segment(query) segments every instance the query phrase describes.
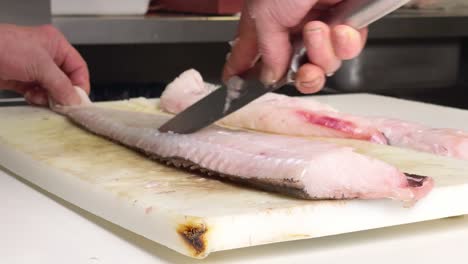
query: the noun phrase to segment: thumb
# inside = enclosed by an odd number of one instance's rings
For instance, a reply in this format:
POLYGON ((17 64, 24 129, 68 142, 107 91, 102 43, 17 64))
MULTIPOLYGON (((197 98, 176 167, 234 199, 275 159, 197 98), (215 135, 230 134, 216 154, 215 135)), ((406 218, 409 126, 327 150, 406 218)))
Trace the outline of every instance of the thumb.
POLYGON ((259 29, 258 34, 258 41, 259 51, 262 57, 263 66, 261 72, 261 80, 265 83, 270 84, 279 80, 285 73, 288 67, 292 49, 289 38, 289 32, 286 31, 279 28, 274 28, 275 25, 269 23, 268 27, 273 27, 266 30, 259 29))
POLYGON ((246 6, 244 6, 244 11, 242 12, 239 24, 238 34, 237 38, 233 41, 231 53, 227 56, 223 71, 223 80, 227 81, 231 76, 241 74, 250 69, 256 61, 258 57, 257 40, 255 29, 255 25, 247 10, 246 6))
POLYGON ((56 64, 50 56, 43 56, 37 60, 37 63, 33 64, 32 67, 35 68, 32 72, 34 73, 33 80, 35 80, 42 88, 48 92, 49 97, 59 104, 64 105, 73 105, 80 104, 81 101, 69 78, 67 76, 56 64))
POLYGON ((275 82, 284 76, 288 68, 292 51, 292 47, 290 41, 290 33, 292 28, 299 25, 318 0, 301 0, 279 1, 257 0, 259 1, 251 1, 250 11, 252 19, 255 21, 258 49, 261 56, 263 65, 261 75, 261 80, 265 83, 270 84, 275 82))

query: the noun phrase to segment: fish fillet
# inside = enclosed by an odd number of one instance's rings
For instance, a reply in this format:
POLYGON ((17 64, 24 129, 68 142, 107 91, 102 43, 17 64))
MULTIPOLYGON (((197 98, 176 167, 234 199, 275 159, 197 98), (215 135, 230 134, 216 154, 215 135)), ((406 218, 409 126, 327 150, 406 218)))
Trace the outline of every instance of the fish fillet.
MULTIPOLYGON (((309 136, 345 138, 369 141, 374 143, 385 144, 451 157, 468 160, 468 133, 451 129, 436 129, 417 124, 394 119, 371 117, 364 117, 342 113, 325 104, 308 99, 290 97, 271 93, 263 96, 237 111, 220 120, 218 124, 228 126, 294 136, 309 136)), ((176 114, 180 112, 217 88, 213 85, 204 83, 200 74, 192 69, 183 73, 167 86, 161 97, 160 106, 164 111, 176 114)))
POLYGON ((468 132, 452 129, 447 129, 431 128, 420 124, 407 122, 400 120, 385 118, 370 118, 379 130, 383 132, 388 139, 390 145, 407 148, 429 153, 461 159, 468 160, 468 132))
POLYGON ((429 193, 433 186, 433 178, 404 174, 394 167, 382 161, 356 153, 352 148, 319 141, 315 141, 302 138, 235 130, 212 126, 192 134, 183 135, 171 133, 160 133, 157 128, 168 119, 167 115, 125 111, 100 107, 89 102, 79 106, 53 108, 89 131, 120 143, 156 159, 178 167, 201 171, 214 176, 245 184, 265 190, 305 199, 375 199, 388 198, 402 201, 408 204, 412 204, 429 193))
MULTIPOLYGON (((268 93, 252 102, 247 106, 242 108, 219 121, 218 123, 223 125, 239 127, 260 131, 299 136, 306 136, 313 135, 327 137, 334 137, 360 139, 385 144, 387 141, 383 134, 361 119, 359 124, 350 119, 344 120, 339 112, 332 107, 313 100, 306 100, 273 93, 268 93)), ((204 83, 202 77, 197 71, 191 69, 184 72, 170 84, 166 88, 161 97, 161 108, 170 113, 178 113, 213 91, 217 87, 211 84, 204 83)))

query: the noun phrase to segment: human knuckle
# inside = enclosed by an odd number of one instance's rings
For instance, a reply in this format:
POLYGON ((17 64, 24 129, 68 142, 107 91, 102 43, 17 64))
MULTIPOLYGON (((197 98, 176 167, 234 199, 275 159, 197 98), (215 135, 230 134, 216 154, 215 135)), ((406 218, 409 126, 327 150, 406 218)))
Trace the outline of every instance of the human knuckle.
POLYGON ((54 25, 46 24, 48 25, 43 25, 39 27, 38 26, 38 31, 43 34, 44 34, 49 37, 53 37, 61 34, 58 29, 53 26, 54 25))

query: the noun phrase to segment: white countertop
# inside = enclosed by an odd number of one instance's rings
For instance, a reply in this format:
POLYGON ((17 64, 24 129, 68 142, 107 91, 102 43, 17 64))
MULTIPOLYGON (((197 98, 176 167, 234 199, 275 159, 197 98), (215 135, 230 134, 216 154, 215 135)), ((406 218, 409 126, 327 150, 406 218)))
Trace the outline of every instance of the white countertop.
POLYGON ((332 263, 399 263, 439 263, 450 260, 449 263, 468 263, 468 217, 459 217, 401 226, 329 237, 289 242, 230 251, 214 253, 204 260, 200 261, 188 258, 84 211, 39 189, 0 169, 0 263, 12 264, 23 263, 45 263, 50 264, 61 263, 137 263, 141 264, 152 263, 332 263))

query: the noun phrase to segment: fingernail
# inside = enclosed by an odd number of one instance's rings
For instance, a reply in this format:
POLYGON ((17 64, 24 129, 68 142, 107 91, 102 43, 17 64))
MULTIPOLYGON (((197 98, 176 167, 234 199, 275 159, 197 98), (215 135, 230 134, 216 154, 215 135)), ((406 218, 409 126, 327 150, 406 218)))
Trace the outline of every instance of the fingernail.
POLYGON ((271 69, 267 68, 263 68, 261 72, 260 79, 263 83, 267 85, 275 83, 278 80, 276 80, 274 72, 271 69))
POLYGON ((37 105, 45 105, 47 104, 47 100, 41 95, 37 94, 38 95, 33 96, 31 99, 32 102, 37 105))
POLYGON ((235 39, 228 42, 231 48, 233 47, 238 43, 239 39, 240 38, 235 38, 235 39))
POLYGON ((32 96, 32 94, 33 96, 32 91, 28 91, 24 94, 24 98, 28 103, 32 105, 36 104, 33 100, 32 96))
POLYGON ((32 91, 28 91, 24 94, 24 98, 29 101, 30 101, 30 100, 32 96, 32 91))
POLYGON ((231 56, 231 52, 229 52, 226 54, 225 61, 229 60, 230 56, 231 56))
POLYGON ((47 103, 42 95, 43 94, 32 92, 34 91, 29 91, 24 94, 24 98, 30 103, 34 105, 44 105, 47 103))
POLYGON ((260 60, 261 56, 261 54, 257 54, 251 63, 251 67, 254 67, 259 60, 260 60))
POLYGON ((321 78, 319 77, 316 78, 310 81, 306 81, 300 82, 300 86, 305 88, 312 89, 317 87, 317 85, 319 85, 321 81, 321 78))
POLYGON ((350 36, 348 31, 346 30, 338 30, 336 31, 336 35, 337 39, 336 40, 338 45, 342 47, 348 45, 350 41, 350 36))
POLYGON ((316 49, 322 47, 324 41, 323 30, 321 27, 316 27, 318 28, 313 28, 309 30, 306 31, 306 32, 311 49, 312 48, 316 49))

